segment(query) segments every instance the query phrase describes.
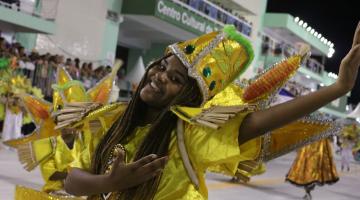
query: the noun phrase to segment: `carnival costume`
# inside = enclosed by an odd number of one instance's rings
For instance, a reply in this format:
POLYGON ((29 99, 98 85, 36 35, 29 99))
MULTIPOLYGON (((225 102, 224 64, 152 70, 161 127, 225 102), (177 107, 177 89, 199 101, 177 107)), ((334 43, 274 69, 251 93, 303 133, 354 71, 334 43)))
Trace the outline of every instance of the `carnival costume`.
MULTIPOLYGON (((58 67, 57 76, 57 85, 54 85, 53 102, 52 104, 43 100, 27 94, 20 94, 21 101, 32 117, 38 128, 31 135, 18 139, 3 142, 9 146, 17 149, 20 162, 28 172, 39 166, 45 183, 42 189, 43 192, 20 186, 16 187, 15 199, 19 200, 24 199, 80 199, 67 194, 63 190, 63 181, 59 180, 55 181, 50 178, 55 172, 61 172, 66 173, 72 167, 82 168, 90 164, 90 160, 84 160, 81 158, 87 158, 91 155, 86 156, 82 155, 94 150, 90 146, 92 136, 89 136, 89 126, 84 126, 82 129, 72 130, 75 137, 72 148, 68 146, 61 136, 61 127, 55 127, 56 123, 51 115, 57 112, 60 107, 67 106, 73 106, 77 110, 82 110, 85 104, 91 103, 92 106, 106 105, 109 99, 115 75, 121 64, 119 63, 113 69, 112 73, 105 77, 95 86, 86 92, 80 82, 72 80, 68 73, 62 67, 58 67)), ((108 116, 103 119, 104 123, 112 118, 108 116)))
POLYGON ((326 184, 333 184, 340 180, 336 169, 336 165, 333 158, 333 153, 330 140, 326 138, 319 141, 313 143, 302 148, 297 152, 297 156, 294 161, 286 177, 286 181, 297 186, 305 188, 306 192, 306 198, 311 199, 310 191, 314 189, 315 185, 322 186, 326 184))
MULTIPOLYGON (((233 26, 226 26, 222 31, 210 33, 191 40, 170 45, 164 53, 176 55, 188 71, 188 75, 197 80, 203 99, 203 103, 200 108, 173 106, 170 110, 178 116, 178 121, 176 129, 172 131, 168 153, 169 159, 163 171, 157 190, 153 199, 207 199, 207 189, 205 183, 205 171, 211 171, 232 176, 238 173, 243 174, 250 174, 264 162, 282 155, 290 151, 325 137, 338 131, 339 127, 332 123, 314 115, 303 118, 265 135, 247 142, 239 146, 238 141, 239 128, 246 115, 251 112, 267 108, 273 95, 298 68, 305 53, 293 56, 275 65, 267 71, 245 84, 239 84, 233 81, 251 64, 253 52, 249 42, 237 33, 233 26), (292 134, 290 138, 285 135, 292 134)), ((116 145, 112 152, 119 148, 124 148, 126 153, 126 163, 132 162, 138 147, 147 135, 151 125, 136 127, 134 133, 126 139, 126 143, 116 145)), ((127 106, 122 104, 117 107, 96 109, 85 114, 82 119, 68 119, 58 123, 62 125, 66 124, 70 127, 81 127, 87 123, 94 123, 109 111, 120 107, 117 114, 120 118, 127 106)), ((94 199, 119 199, 122 192, 113 192, 113 193, 99 195, 94 199)), ((108 158, 107 173, 111 167, 113 158, 113 152, 108 158)), ((103 128, 92 133, 107 132, 103 128)), ((64 112, 56 117, 67 116, 64 112)), ((85 166, 84 170, 90 170, 90 166, 85 166)))
MULTIPOLYGON (((177 126, 172 132, 168 153, 169 159, 163 171, 157 190, 153 199, 207 199, 207 189, 205 183, 205 171, 211 171, 232 176, 239 174, 251 174, 265 161, 278 157, 290 151, 327 136, 337 131, 338 127, 332 123, 321 119, 317 116, 305 117, 263 136, 249 141, 239 146, 238 141, 239 128, 245 116, 251 112, 267 108, 273 95, 297 70, 305 53, 293 56, 275 65, 259 76, 244 84, 239 84, 233 81, 249 66, 253 58, 253 52, 250 44, 247 40, 237 33, 233 26, 226 26, 222 31, 210 33, 191 40, 170 45, 164 53, 176 55, 188 71, 188 75, 196 80, 200 89, 203 100, 201 108, 173 106, 170 110, 179 117, 177 126), (291 133, 291 137, 284 136, 291 133)), ((89 135, 87 153, 82 153, 79 160, 91 160, 94 150, 104 134, 117 119, 121 117, 128 105, 120 103, 98 107, 89 105, 77 112, 72 104, 65 105, 56 115, 56 124, 52 128, 64 128, 69 127, 81 130, 88 126, 89 135), (103 119, 110 115, 111 117, 108 121, 103 119)), ((126 163, 132 162, 137 149, 146 136, 151 125, 134 128, 133 134, 127 139, 125 143, 114 146, 112 153, 118 148, 124 148, 126 153, 126 163)), ((97 199, 117 199, 122 195, 119 191, 96 196, 97 199)), ((113 154, 107 155, 108 163, 106 173, 111 169, 113 154)), ((83 169, 90 170, 90 162, 84 164, 83 169)), ((39 134, 43 139, 45 135, 39 134)))
POLYGON ((4 58, 0 58, 0 116, 0 120, 4 120, 2 134, 2 139, 3 141, 22 137, 21 130, 22 124, 27 124, 31 122, 31 118, 27 113, 23 113, 21 107, 20 101, 18 101, 18 95, 22 93, 26 93, 31 94, 41 99, 43 96, 40 89, 35 87, 31 87, 31 81, 24 76, 16 73, 15 71, 16 67, 16 63, 10 61, 10 59, 4 58))

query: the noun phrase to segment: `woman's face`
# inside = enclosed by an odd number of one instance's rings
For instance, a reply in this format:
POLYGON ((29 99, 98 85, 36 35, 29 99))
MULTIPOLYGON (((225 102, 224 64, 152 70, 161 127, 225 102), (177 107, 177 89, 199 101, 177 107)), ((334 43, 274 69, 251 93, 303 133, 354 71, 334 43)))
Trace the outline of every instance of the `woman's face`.
POLYGON ((140 98, 147 104, 154 107, 160 108, 168 105, 179 93, 186 84, 187 84, 188 80, 187 70, 176 56, 171 55, 153 66, 148 72, 146 79, 145 85, 140 92, 140 98))

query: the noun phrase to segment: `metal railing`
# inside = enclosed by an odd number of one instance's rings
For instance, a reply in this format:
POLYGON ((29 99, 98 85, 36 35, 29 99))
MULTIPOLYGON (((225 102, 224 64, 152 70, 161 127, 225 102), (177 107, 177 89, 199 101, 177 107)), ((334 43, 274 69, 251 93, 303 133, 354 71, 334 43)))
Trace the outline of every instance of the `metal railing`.
POLYGON ((206 0, 193 0, 195 1, 187 0, 170 0, 173 2, 187 9, 192 11, 201 16, 221 26, 223 26, 226 24, 232 24, 236 27, 238 31, 248 37, 250 37, 250 36, 252 32, 252 25, 237 17, 225 10, 211 2, 206 0))

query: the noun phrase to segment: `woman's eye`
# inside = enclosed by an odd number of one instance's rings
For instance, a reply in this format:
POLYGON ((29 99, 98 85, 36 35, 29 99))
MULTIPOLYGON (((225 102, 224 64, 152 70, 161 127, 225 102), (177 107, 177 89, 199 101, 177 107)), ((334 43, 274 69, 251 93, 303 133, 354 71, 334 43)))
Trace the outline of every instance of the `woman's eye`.
POLYGON ((172 78, 171 76, 171 81, 175 82, 176 83, 182 84, 181 80, 177 77, 173 76, 172 78))
POLYGON ((159 67, 160 70, 164 71, 166 68, 164 65, 160 64, 159 67))

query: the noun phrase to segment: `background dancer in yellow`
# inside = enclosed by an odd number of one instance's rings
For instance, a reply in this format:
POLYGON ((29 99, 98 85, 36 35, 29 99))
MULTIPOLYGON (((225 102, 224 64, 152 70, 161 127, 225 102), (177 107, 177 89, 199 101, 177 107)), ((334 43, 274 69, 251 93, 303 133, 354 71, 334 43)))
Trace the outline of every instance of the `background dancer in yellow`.
POLYGON ((336 165, 333 158, 333 151, 331 145, 330 139, 323 139, 319 141, 302 148, 298 151, 297 156, 294 161, 286 177, 286 181, 297 186, 304 187, 306 193, 304 199, 308 200, 312 199, 311 192, 315 187, 317 185, 322 186, 326 184, 331 184, 336 183, 339 179, 339 177, 336 169, 336 165))
MULTIPOLYGON (((55 111, 60 107, 71 102, 83 102, 90 101, 98 104, 106 105, 109 99, 114 76, 121 64, 121 61, 116 68, 114 67, 114 71, 103 79, 94 87, 85 93, 80 82, 73 81, 66 71, 61 67, 58 68, 57 77, 57 85, 54 86, 53 102, 52 104, 43 100, 30 95, 24 94, 20 95, 22 103, 32 116, 34 121, 40 127, 32 134, 23 138, 13 140, 5 141, 6 144, 17 149, 20 161, 29 172, 39 165, 41 173, 45 182, 41 192, 28 188, 17 186, 15 197, 18 200, 31 198, 32 199, 78 199, 69 195, 64 192, 63 183, 67 175, 67 171, 72 167, 76 167, 81 168, 85 165, 89 165, 90 160, 83 160, 90 151, 93 136, 87 125, 81 129, 66 128, 55 131, 55 125, 50 113, 55 111)), ((104 120, 109 120, 108 115, 104 120)), ((83 103, 78 103, 78 107, 83 103)))

